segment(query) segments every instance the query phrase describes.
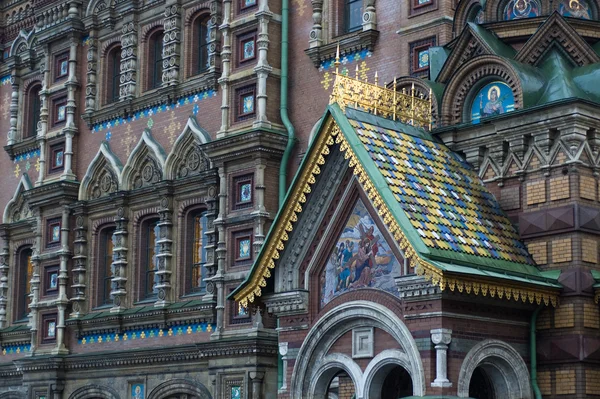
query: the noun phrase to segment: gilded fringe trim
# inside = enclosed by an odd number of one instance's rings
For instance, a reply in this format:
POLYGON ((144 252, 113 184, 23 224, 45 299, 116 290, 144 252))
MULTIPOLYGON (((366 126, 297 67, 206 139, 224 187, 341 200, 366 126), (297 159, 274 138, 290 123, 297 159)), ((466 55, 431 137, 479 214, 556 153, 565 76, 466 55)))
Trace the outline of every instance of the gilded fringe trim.
MULTIPOLYGON (((262 288, 266 286, 266 279, 271 276, 271 271, 284 248, 289 236, 306 200, 306 194, 311 193, 311 187, 316 181, 316 176, 321 173, 320 165, 325 164, 325 158, 330 152, 330 147, 337 143, 357 178, 391 234, 395 239, 417 274, 423 276, 443 291, 447 289, 455 291, 495 298, 526 302, 556 306, 558 294, 552 291, 518 286, 491 280, 484 282, 467 277, 461 278, 446 276, 438 269, 425 260, 420 258, 402 231, 399 225, 370 179, 338 126, 330 118, 326 127, 327 134, 317 138, 316 149, 307 162, 306 170, 310 171, 301 177, 292 194, 292 199, 284 211, 281 220, 267 248, 252 280, 234 298, 241 306, 246 307, 262 294, 262 288)), ((596 303, 599 299, 600 292, 596 296, 596 303)))

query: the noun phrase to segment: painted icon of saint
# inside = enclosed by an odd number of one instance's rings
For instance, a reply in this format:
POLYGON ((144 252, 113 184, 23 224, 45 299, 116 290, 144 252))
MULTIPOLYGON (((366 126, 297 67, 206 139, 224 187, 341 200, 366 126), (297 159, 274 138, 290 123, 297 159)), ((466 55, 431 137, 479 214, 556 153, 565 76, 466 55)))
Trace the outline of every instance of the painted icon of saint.
POLYGON ((503 98, 499 98, 500 92, 500 88, 495 85, 488 90, 488 94, 487 96, 488 100, 483 107, 483 92, 480 96, 480 108, 482 108, 480 112, 482 117, 486 117, 490 116, 499 115, 505 112, 504 108, 502 104, 503 98))
POLYGON ((562 0, 559 6, 558 10, 560 14, 566 17, 570 17, 590 20, 592 17, 591 9, 585 0, 562 0))
POLYGON ((540 10, 540 6, 538 0, 511 0, 506 6, 504 10, 504 20, 512 20, 526 18, 530 18, 539 16, 540 10))

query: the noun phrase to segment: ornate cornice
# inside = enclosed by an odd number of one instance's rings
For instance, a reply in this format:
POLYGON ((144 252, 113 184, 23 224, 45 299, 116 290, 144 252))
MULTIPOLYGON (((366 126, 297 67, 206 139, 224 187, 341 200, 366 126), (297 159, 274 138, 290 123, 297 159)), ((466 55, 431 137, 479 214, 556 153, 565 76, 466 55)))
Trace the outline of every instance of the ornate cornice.
POLYGON ((308 312, 308 291, 300 290, 291 291, 274 294, 264 297, 263 301, 267 307, 268 312, 276 314, 278 317, 299 314, 308 312))

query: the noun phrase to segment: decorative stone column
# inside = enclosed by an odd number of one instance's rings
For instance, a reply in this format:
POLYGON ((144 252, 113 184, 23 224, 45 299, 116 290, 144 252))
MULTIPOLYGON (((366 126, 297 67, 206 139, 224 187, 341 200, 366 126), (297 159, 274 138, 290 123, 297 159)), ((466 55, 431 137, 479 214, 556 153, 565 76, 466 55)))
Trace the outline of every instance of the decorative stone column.
POLYGON ((452 330, 443 328, 439 329, 432 329, 430 332, 432 341, 435 345, 436 353, 436 379, 431 384, 432 387, 451 387, 452 383, 447 379, 447 354, 448 346, 451 341, 452 330))
POLYGON ((127 269, 128 241, 128 233, 127 228, 128 220, 125 216, 125 208, 122 206, 117 209, 117 215, 115 218, 116 228, 113 237, 113 260, 111 267, 113 274, 111 292, 113 299, 113 306, 110 312, 120 312, 126 308, 125 304, 127 291, 126 290, 127 277, 126 276, 127 269))
POLYGON ((90 114, 95 111, 96 107, 97 83, 97 47, 96 32, 93 28, 89 33, 89 45, 87 53, 87 80, 85 92, 85 113, 90 114))
POLYGON ((45 178, 46 170, 46 134, 48 130, 48 121, 49 115, 48 104, 49 100, 48 91, 50 76, 50 58, 48 45, 44 49, 44 55, 45 59, 40 68, 40 72, 43 76, 42 85, 40 92, 40 122, 38 123, 36 140, 39 147, 40 157, 39 155, 40 168, 37 182, 34 184, 37 186, 42 185, 45 178))
POLYGON ((68 304, 67 291, 68 273, 67 264, 71 254, 69 246, 69 219, 70 211, 69 206, 65 205, 64 204, 62 213, 61 230, 61 247, 59 253, 60 262, 58 280, 58 298, 55 302, 58 309, 58 318, 56 328, 56 346, 52 353, 64 354, 69 352, 68 351, 64 344, 65 340, 65 312, 68 304))
POLYGON ((19 94, 20 80, 16 75, 16 70, 13 70, 13 73, 10 79, 12 89, 11 98, 10 109, 9 107, 10 115, 10 126, 8 135, 7 140, 7 144, 11 145, 15 143, 17 139, 17 131, 18 109, 19 94))
POLYGON ((76 75, 77 63, 77 49, 79 44, 80 38, 76 37, 71 37, 70 43, 69 60, 69 71, 68 78, 65 84, 67 88, 66 121, 64 130, 65 136, 64 169, 60 179, 77 180, 72 170, 73 150, 73 138, 77 131, 77 127, 75 122, 76 104, 76 96, 79 85, 76 75))
POLYGON ((362 31, 372 30, 377 30, 377 19, 375 7, 375 0, 366 0, 365 10, 363 14, 362 31))
POLYGON ((171 199, 164 195, 160 200, 160 207, 158 212, 160 219, 158 223, 159 231, 159 235, 157 239, 159 250, 157 254, 158 264, 156 275, 158 278, 158 283, 156 287, 158 290, 157 300, 154 305, 156 307, 163 307, 171 304, 171 283, 170 279, 172 271, 171 261, 172 263, 172 220, 171 199))
POLYGON ((120 71, 120 100, 130 100, 135 97, 137 76, 136 74, 137 62, 137 24, 133 21, 124 24, 122 30, 121 43, 122 49, 120 71))
POLYGON ((30 299, 30 305, 29 303, 30 312, 28 316, 29 321, 28 323, 31 333, 31 353, 33 354, 37 347, 37 335, 39 323, 38 318, 39 287, 40 285, 40 272, 42 237, 42 218, 39 209, 35 209, 35 224, 32 224, 32 228, 35 233, 35 241, 32 250, 31 262, 32 262, 33 271, 30 283, 31 290, 29 295, 30 299))
POLYGON ((179 55, 180 53, 181 31, 180 20, 181 22, 180 14, 181 8, 176 4, 169 4, 165 7, 163 24, 164 28, 164 34, 162 56, 163 54, 163 71, 162 78, 163 86, 174 86, 178 84, 179 80, 180 59, 179 55))
POLYGON ((257 75, 257 92, 256 96, 257 102, 257 108, 256 119, 253 125, 255 127, 270 128, 271 124, 268 120, 266 113, 267 107, 267 79, 272 69, 267 60, 268 47, 269 43, 268 34, 268 24, 273 15, 268 8, 267 0, 259 0, 259 10, 256 14, 258 19, 259 29, 257 41, 258 55, 258 61, 257 66, 253 68, 257 75))
POLYGON ((216 292, 214 282, 210 280, 216 273, 217 265, 215 253, 216 248, 215 220, 217 208, 216 204, 218 199, 217 186, 212 186, 208 188, 208 195, 206 200, 207 210, 206 216, 207 220, 207 230, 205 234, 207 237, 206 254, 207 256, 205 266, 207 273, 206 277, 209 281, 206 282, 206 293, 203 299, 204 301, 211 302, 215 299, 216 292))
POLYGON ((255 168, 254 181, 255 211, 251 212, 254 219, 254 228, 253 251, 256 256, 259 252, 264 242, 265 235, 264 230, 265 221, 269 214, 266 210, 265 205, 265 199, 264 195, 265 191, 265 184, 264 180, 265 174, 266 164, 265 160, 258 159, 255 168))
POLYGON ((217 0, 212 0, 210 4, 210 18, 208 27, 209 31, 208 52, 209 72, 217 72, 220 68, 220 54, 221 50, 220 45, 220 40, 219 27, 222 22, 222 8, 221 1, 217 0))
POLYGON ((217 248, 215 251, 217 258, 217 270, 215 276, 210 279, 215 284, 217 300, 216 309, 217 314, 215 331, 212 336, 214 338, 219 338, 223 331, 224 327, 225 294, 224 289, 224 273, 226 257, 226 235, 224 223, 226 215, 225 215, 227 196, 227 178, 224 166, 220 165, 218 170, 220 181, 219 204, 219 213, 217 219, 215 219, 214 224, 217 228, 218 234, 217 248))
POLYGON ((313 26, 310 32, 309 37, 309 48, 315 48, 320 46, 323 44, 322 31, 322 18, 323 0, 311 0, 313 12, 313 26))
POLYGON ((264 372, 250 372, 249 375, 252 382, 252 399, 260 399, 262 398, 261 393, 262 382, 264 378, 264 372))
POLYGON ((6 318, 8 283, 8 275, 10 254, 9 249, 9 233, 4 229, 0 231, 0 237, 2 240, 2 249, 0 253, 0 329, 1 329, 7 326, 7 316, 6 318))
POLYGON ((287 358, 288 350, 288 342, 280 342, 279 345, 279 354, 282 358, 282 384, 280 388, 279 387, 279 392, 285 392, 287 389, 287 376, 288 356, 287 358))
POLYGON ((224 137, 228 130, 230 125, 229 118, 229 111, 230 107, 229 102, 229 79, 231 68, 231 57, 232 53, 231 46, 231 35, 230 22, 232 10, 232 0, 223 0, 223 11, 224 17, 223 22, 219 27, 220 32, 221 30, 223 41, 223 45, 221 53, 222 63, 222 74, 218 81, 221 87, 221 93, 222 103, 221 107, 222 119, 221 126, 217 134, 217 138, 224 137))
POLYGON ((69 318, 76 318, 80 317, 85 313, 86 287, 85 281, 87 265, 87 227, 86 222, 87 218, 87 214, 83 208, 74 209, 74 213, 76 217, 74 230, 75 234, 74 247, 74 254, 73 259, 74 265, 72 271, 73 278, 71 287, 72 289, 72 297, 70 300, 72 304, 72 311, 69 318))

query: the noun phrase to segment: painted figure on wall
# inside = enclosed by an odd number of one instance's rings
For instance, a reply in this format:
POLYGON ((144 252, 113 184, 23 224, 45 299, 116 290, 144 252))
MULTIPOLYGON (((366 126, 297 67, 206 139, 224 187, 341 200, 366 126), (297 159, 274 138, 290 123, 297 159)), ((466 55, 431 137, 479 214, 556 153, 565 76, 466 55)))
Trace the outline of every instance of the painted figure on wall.
POLYGON ((536 17, 540 15, 540 5, 538 0, 510 0, 506 6, 503 13, 503 20, 512 20, 526 18, 531 18, 536 17))
POLYGON ((471 113, 471 118, 474 123, 478 123, 481 117, 482 118, 499 115, 514 110, 514 97, 511 89, 504 82, 493 82, 484 86, 477 94, 473 102, 471 113))
POLYGON ((142 384, 133 384, 131 388, 131 398, 134 399, 144 399, 144 385, 142 384))
POLYGON ((592 12, 586 0, 563 0, 559 5, 558 10, 560 14, 566 17, 570 17, 590 20, 592 17, 592 12))
POLYGON ((325 267, 320 276, 321 288, 321 306, 325 305, 336 297, 350 290, 367 287, 381 289, 393 293, 397 293, 394 277, 400 275, 400 263, 385 240, 382 239, 381 233, 361 200, 358 200, 333 250, 325 267))

